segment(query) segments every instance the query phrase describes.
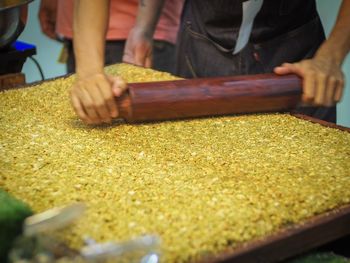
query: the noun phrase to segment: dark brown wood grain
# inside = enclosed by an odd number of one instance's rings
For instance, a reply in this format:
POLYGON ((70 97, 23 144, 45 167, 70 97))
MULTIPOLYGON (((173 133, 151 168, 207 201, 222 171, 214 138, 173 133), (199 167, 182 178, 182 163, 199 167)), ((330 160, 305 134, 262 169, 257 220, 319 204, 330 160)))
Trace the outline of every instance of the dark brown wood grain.
POLYGON ((264 112, 279 111, 284 111, 295 108, 301 97, 301 81, 299 77, 295 75, 278 76, 274 74, 261 74, 257 75, 226 77, 203 78, 184 80, 154 82, 142 83, 130 83, 128 93, 121 99, 117 99, 119 108, 122 113, 121 117, 130 122, 155 121, 199 117, 225 115, 231 114, 264 112), (130 101, 126 104, 124 100, 130 101), (125 106, 129 107, 127 110, 125 106))

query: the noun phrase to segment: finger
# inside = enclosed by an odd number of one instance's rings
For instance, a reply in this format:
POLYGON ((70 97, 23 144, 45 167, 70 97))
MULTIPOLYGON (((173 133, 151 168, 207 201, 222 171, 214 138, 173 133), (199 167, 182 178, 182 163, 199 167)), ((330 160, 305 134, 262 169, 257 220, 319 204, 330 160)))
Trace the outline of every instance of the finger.
POLYGON ((96 124, 101 123, 101 121, 97 112, 96 105, 95 107, 94 102, 90 95, 85 89, 81 89, 79 94, 80 96, 83 108, 86 113, 92 124, 96 124))
POLYGON ((147 57, 146 56, 145 64, 146 69, 147 68, 151 68, 152 66, 152 56, 151 55, 147 57))
POLYGON ((300 68, 300 64, 298 63, 283 63, 282 65, 274 68, 274 72, 277 74, 282 75, 293 73, 297 74, 301 76, 305 75, 304 74, 300 68))
POLYGON ((101 87, 101 81, 98 81, 95 85, 96 88, 89 90, 91 96, 93 100, 93 103, 99 119, 99 123, 103 122, 107 122, 107 123, 111 122, 111 118, 107 105, 105 101, 102 93, 103 85, 103 83, 101 87))
POLYGON ((314 101, 315 95, 316 83, 315 74, 313 73, 308 73, 310 74, 306 74, 303 78, 303 90, 302 101, 306 103, 310 103, 314 101))
POLYGON ((275 67, 274 70, 275 73, 281 75, 290 74, 292 72, 290 67, 289 66, 285 66, 281 65, 282 66, 275 67))
POLYGON ((138 66, 144 66, 145 64, 145 56, 146 56, 145 52, 140 51, 140 50, 138 47, 135 51, 135 57, 134 64, 138 66))
POLYGON ((137 46, 136 47, 134 53, 135 51, 135 63, 136 65, 145 67, 146 65, 146 61, 147 57, 151 56, 151 53, 152 51, 150 46, 144 43, 137 46))
POLYGON ((149 48, 147 52, 146 53, 145 62, 144 66, 147 68, 151 68, 152 66, 153 56, 152 52, 152 48, 149 48))
POLYGON ((304 68, 303 70, 302 64, 298 63, 285 63, 281 65, 283 66, 277 67, 275 69, 275 73, 283 75, 284 74, 288 74, 293 73, 298 75, 303 78, 303 88, 302 101, 307 104, 309 104, 314 100, 315 94, 315 76, 313 72, 307 72, 304 68))
POLYGON ((315 97, 314 101, 316 105, 321 105, 325 106, 325 104, 326 88, 328 79, 327 78, 325 75, 318 75, 316 79, 315 97))
POLYGON ((134 57, 131 53, 127 52, 126 52, 123 54, 122 61, 126 63, 135 64, 134 57))
POLYGON ((112 79, 111 77, 112 85, 112 91, 114 95, 114 96, 118 97, 122 95, 127 89, 127 84, 122 78, 118 77, 113 77, 112 79))
POLYGON ((92 122, 88 117, 83 108, 78 97, 72 92, 71 95, 71 101, 73 108, 75 112, 78 116, 84 123, 91 124, 92 122))
POLYGON ((334 100, 335 102, 339 102, 341 99, 343 95, 344 85, 345 84, 343 79, 339 80, 338 79, 337 83, 334 96, 334 100))
POLYGON ((335 92, 337 85, 337 81, 335 77, 331 76, 328 79, 326 88, 325 93, 325 106, 329 107, 335 104, 334 95, 335 97, 335 92))
POLYGON ((100 88, 100 91, 104 101, 104 104, 107 109, 108 113, 108 119, 105 120, 107 121, 111 121, 111 117, 115 118, 116 116, 117 118, 117 107, 116 103, 114 99, 114 96, 112 91, 111 84, 108 79, 106 79, 104 80, 99 82, 98 84, 100 88))

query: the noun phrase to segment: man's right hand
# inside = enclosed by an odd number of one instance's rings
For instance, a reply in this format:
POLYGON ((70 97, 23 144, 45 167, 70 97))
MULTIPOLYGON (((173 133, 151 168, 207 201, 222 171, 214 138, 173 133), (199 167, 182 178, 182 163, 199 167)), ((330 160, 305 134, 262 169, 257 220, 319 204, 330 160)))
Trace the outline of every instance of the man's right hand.
POLYGON ((139 1, 139 3, 135 25, 130 32, 125 46, 123 60, 125 62, 145 67, 152 67, 152 41, 154 32, 165 1, 166 0, 157 0, 147 1, 143 1, 139 1))
POLYGON ((47 36, 52 39, 56 39, 56 35, 55 31, 56 27, 57 9, 57 0, 42 0, 40 4, 40 7, 38 15, 42 32, 47 36))
POLYGON ((134 27, 130 32, 127 40, 125 46, 123 58, 123 62, 145 67, 150 68, 152 65, 152 37, 141 29, 134 27))
POLYGON ((86 124, 93 124, 110 123, 112 119, 118 117, 118 110, 115 98, 120 96, 126 89, 126 83, 121 78, 108 76, 103 73, 99 73, 86 77, 81 77, 77 76, 77 79, 71 90, 70 96, 71 98, 71 102, 76 113, 86 124))

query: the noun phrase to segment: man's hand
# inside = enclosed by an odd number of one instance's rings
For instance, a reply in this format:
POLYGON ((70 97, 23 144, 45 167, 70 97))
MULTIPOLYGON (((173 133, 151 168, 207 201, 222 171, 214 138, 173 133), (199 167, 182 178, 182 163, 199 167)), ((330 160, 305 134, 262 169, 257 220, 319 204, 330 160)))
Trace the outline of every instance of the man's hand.
POLYGON ((302 101, 308 104, 329 107, 340 101, 343 93, 344 85, 344 75, 338 63, 334 63, 330 57, 317 55, 312 59, 304 60, 297 63, 286 63, 274 69, 275 73, 281 75, 294 73, 303 78, 303 90, 302 101))
POLYGON ((136 27, 134 27, 130 32, 125 46, 123 58, 123 62, 130 63, 139 66, 147 67, 148 68, 152 66, 152 37, 148 36, 146 33, 136 27))
POLYGON ((42 0, 40 6, 39 13, 38 15, 42 32, 47 36, 52 39, 56 39, 55 26, 56 28, 57 7, 57 0, 42 0))
POLYGON ((110 123, 112 119, 118 116, 118 111, 114 96, 120 96, 126 87, 126 83, 119 78, 115 78, 108 76, 104 73, 104 62, 105 44, 109 12, 109 0, 87 1, 89 0, 74 0, 74 30, 73 43, 76 62, 76 68, 77 78, 71 90, 71 102, 76 113, 85 123, 90 124, 110 123))
POLYGON ((281 66, 274 69, 276 74, 286 74, 293 73, 297 74, 303 78, 303 101, 309 103, 322 106, 331 106, 340 101, 344 87, 344 75, 341 69, 341 66, 350 49, 350 32, 349 28, 350 20, 350 1, 346 0, 343 0, 339 12, 336 23, 329 37, 320 47, 315 54, 314 58, 296 63, 292 64, 286 63, 281 66))
POLYGON ((87 124, 93 124, 110 123, 112 119, 118 117, 118 109, 114 97, 119 97, 126 88, 126 83, 121 78, 108 76, 102 73, 100 73, 84 78, 78 78, 71 90, 71 101, 76 114, 87 124))
POLYGON ((130 32, 124 50, 123 61, 129 63, 134 64, 139 66, 150 67, 152 66, 152 41, 156 26, 164 4, 164 0, 154 0, 150 1, 144 0, 139 2, 138 11, 134 28, 130 32))

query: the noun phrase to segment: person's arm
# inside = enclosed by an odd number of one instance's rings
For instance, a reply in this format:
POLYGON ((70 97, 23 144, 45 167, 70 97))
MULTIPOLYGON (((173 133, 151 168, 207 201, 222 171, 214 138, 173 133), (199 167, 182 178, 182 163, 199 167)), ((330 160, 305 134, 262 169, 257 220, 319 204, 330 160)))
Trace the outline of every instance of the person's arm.
POLYGON ((99 124, 103 122, 111 122, 111 119, 118 116, 118 111, 114 96, 120 96, 124 87, 125 89, 125 83, 120 79, 107 76, 104 72, 104 63, 105 41, 109 15, 109 0, 76 0, 74 8, 74 32, 73 43, 76 62, 76 68, 77 78, 75 83, 71 90, 71 102, 76 113, 86 124, 99 124))
POLYGON ((340 101, 343 93, 344 83, 344 75, 341 68, 344 60, 350 49, 350 0, 343 0, 336 23, 329 37, 320 47, 313 58, 296 63, 285 63, 281 66, 275 68, 275 73, 280 74, 284 74, 295 73, 299 75, 303 78, 303 101, 309 103, 324 106, 331 106, 340 101))
POLYGON ((47 36, 52 39, 56 39, 56 33, 55 31, 56 27, 57 7, 57 0, 41 0, 38 16, 42 32, 47 36))
POLYGON ((127 39, 124 51, 123 60, 125 62, 141 66, 150 67, 152 66, 152 41, 155 29, 161 13, 165 0, 139 0, 139 4, 137 16, 135 26, 131 30, 127 39))

